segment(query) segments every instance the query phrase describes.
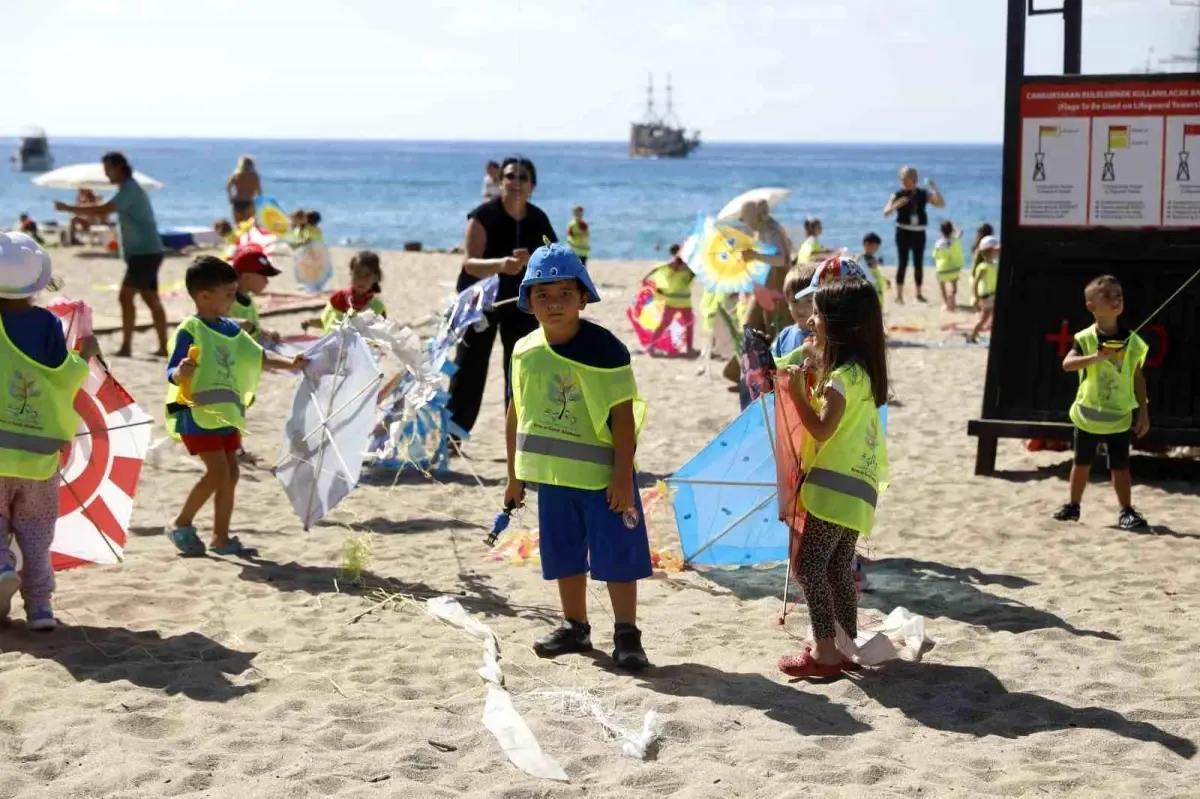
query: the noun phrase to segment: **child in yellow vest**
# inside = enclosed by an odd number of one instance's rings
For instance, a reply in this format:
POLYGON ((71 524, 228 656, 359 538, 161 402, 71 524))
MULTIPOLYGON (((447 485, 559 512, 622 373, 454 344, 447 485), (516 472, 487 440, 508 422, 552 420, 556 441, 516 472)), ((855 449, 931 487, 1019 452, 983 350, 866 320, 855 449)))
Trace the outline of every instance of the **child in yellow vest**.
POLYGON ((796 259, 796 264, 801 265, 812 262, 819 262, 824 260, 832 254, 821 243, 819 239, 823 231, 823 226, 820 220, 814 217, 807 217, 804 222, 804 226, 806 237, 799 248, 796 259))
POLYGON ((567 244, 578 256, 581 262, 586 266, 590 252, 590 231, 588 223, 583 218, 584 210, 582 206, 576 205, 572 212, 572 217, 567 226, 567 244))
POLYGON ((940 228, 942 236, 935 242, 932 255, 945 309, 952 312, 957 311, 957 292, 958 280, 965 263, 962 245, 962 235, 950 221, 944 221, 940 228))
POLYGON ((812 321, 817 355, 815 407, 809 405, 802 378, 791 381, 801 421, 816 448, 804 458, 805 475, 799 494, 806 514, 799 548, 791 565, 806 598, 813 634, 813 646, 797 656, 785 656, 778 661, 780 670, 793 677, 826 678, 838 676, 847 666, 836 645, 837 626, 853 641, 857 633, 857 603, 853 566, 857 537, 871 535, 877 499, 888 482, 887 452, 878 408, 886 404, 888 388, 886 349, 881 312, 874 287, 864 279, 838 279, 815 291, 812 321))
POLYGON ((506 421, 508 477, 504 504, 509 508, 522 504, 526 485, 537 485, 542 569, 544 579, 557 581, 565 619, 559 628, 535 642, 534 649, 543 658, 592 650, 587 605, 587 577, 607 583, 615 620, 613 660, 618 667, 634 670, 648 666, 636 621, 637 581, 652 576, 647 530, 636 485, 634 453, 645 406, 638 393, 628 350, 612 333, 594 322, 579 319, 585 305, 601 301, 585 266, 570 248, 554 243, 534 251, 519 289, 518 307, 536 317, 540 328, 517 343, 512 358, 512 390, 506 421))
POLYGON ((310 327, 320 327, 324 335, 328 333, 347 315, 353 315, 368 309, 383 317, 387 316, 386 305, 377 297, 381 290, 382 270, 379 256, 372 251, 364 250, 353 255, 350 264, 351 286, 333 293, 320 318, 302 321, 302 329, 306 330, 310 327))
POLYGON ((977 343, 980 334, 991 321, 993 316, 995 296, 998 282, 998 263, 1000 252, 1000 242, 993 236, 986 236, 980 241, 972 274, 972 283, 973 295, 977 297, 979 316, 975 327, 968 337, 968 342, 977 343))
POLYGON ((664 309, 661 319, 646 348, 647 354, 653 356, 659 354, 659 345, 668 334, 671 324, 677 319, 684 329, 685 356, 693 357, 697 354, 694 347, 694 337, 695 317, 692 306, 692 285, 696 277, 687 264, 680 256, 681 246, 673 243, 669 250, 671 261, 660 265, 646 275, 643 282, 653 285, 656 299, 661 302, 664 309))
POLYGON ((1069 415, 1075 426, 1074 461, 1070 476, 1070 500, 1053 517, 1060 521, 1079 521, 1080 506, 1099 444, 1105 444, 1112 484, 1120 506, 1118 522, 1121 529, 1135 530, 1147 527, 1146 519, 1132 506, 1129 461, 1132 439, 1144 436, 1150 428, 1147 392, 1143 369, 1149 349, 1143 339, 1123 325, 1120 318, 1124 310, 1122 287, 1115 277, 1106 274, 1091 281, 1085 289, 1085 302, 1094 319, 1093 325, 1075 335, 1072 351, 1063 359, 1063 370, 1079 373, 1079 387, 1069 415), (1132 413, 1137 410, 1136 423, 1132 413))
POLYGON ((73 440, 80 422, 73 401, 88 375, 87 360, 101 352, 94 336, 81 340, 79 354, 68 352, 66 339, 58 318, 50 311, 33 305, 33 297, 52 284, 50 258, 30 235, 0 232, 0 385, 6 389, 8 402, 0 407, 0 620, 9 616, 12 598, 19 589, 23 595, 28 629, 49 632, 57 627, 50 600, 55 587, 50 548, 58 516, 59 452, 73 440), (22 553, 22 575, 18 575, 11 546, 14 538, 22 553))
POLYGON ((882 272, 883 259, 878 255, 882 242, 880 237, 875 232, 870 232, 863 237, 863 251, 854 257, 858 263, 869 271, 880 301, 881 310, 885 303, 885 290, 891 288, 891 283, 882 272))
POLYGON ((238 277, 233 266, 213 256, 198 256, 189 267, 184 281, 197 313, 183 321, 174 333, 167 370, 168 388, 166 399, 167 427, 172 436, 181 439, 189 453, 200 458, 207 471, 189 493, 168 536, 184 556, 202 556, 206 550, 193 525, 194 517, 210 498, 215 500, 212 538, 208 548, 216 554, 246 556, 254 553, 229 533, 239 472, 237 457, 245 427, 245 405, 256 389, 263 366, 301 372, 306 362, 301 354, 290 360, 265 351, 229 315, 237 293, 238 277))
POLYGON ((262 329, 254 297, 266 290, 270 279, 282 273, 271 262, 260 245, 248 244, 238 249, 232 257, 230 262, 238 276, 238 290, 229 315, 253 338, 261 343, 277 344, 282 340, 278 332, 269 332, 262 329))

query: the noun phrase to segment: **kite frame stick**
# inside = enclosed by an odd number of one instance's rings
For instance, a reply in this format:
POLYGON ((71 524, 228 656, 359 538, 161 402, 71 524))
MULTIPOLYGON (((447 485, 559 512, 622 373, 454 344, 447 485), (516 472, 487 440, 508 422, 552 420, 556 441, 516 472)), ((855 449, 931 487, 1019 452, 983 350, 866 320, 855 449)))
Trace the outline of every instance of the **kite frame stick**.
POLYGON ((699 556, 717 543, 735 527, 758 511, 771 501, 777 497, 778 492, 773 490, 768 496, 751 508, 743 515, 731 523, 718 535, 711 540, 691 556, 684 561, 685 565, 690 564, 699 556))
POLYGON ((729 481, 717 480, 706 480, 670 477, 665 481, 669 484, 674 483, 692 485, 707 485, 720 486, 743 487, 762 487, 773 488, 777 487, 777 483, 763 482, 729 481))

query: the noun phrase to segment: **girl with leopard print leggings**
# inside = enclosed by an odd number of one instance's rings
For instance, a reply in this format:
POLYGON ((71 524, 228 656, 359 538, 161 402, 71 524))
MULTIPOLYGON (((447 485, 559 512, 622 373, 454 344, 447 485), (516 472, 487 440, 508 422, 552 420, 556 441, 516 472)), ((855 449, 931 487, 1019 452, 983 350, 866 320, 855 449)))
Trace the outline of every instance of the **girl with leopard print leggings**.
POLYGON ((778 668, 791 677, 832 678, 855 665, 845 660, 836 645, 837 627, 852 639, 857 635, 857 606, 853 564, 858 537, 871 534, 877 497, 886 487, 888 476, 886 448, 878 410, 887 399, 886 349, 878 295, 853 260, 836 258, 840 267, 830 283, 820 279, 825 263, 815 279, 814 311, 809 326, 815 333, 815 363, 807 362, 802 368, 815 371, 817 378, 810 405, 803 379, 792 379, 794 404, 808 437, 818 443, 814 452, 804 458, 805 476, 800 489, 800 499, 806 514, 798 545, 794 547, 792 567, 805 595, 814 643, 800 654, 781 657, 778 668))

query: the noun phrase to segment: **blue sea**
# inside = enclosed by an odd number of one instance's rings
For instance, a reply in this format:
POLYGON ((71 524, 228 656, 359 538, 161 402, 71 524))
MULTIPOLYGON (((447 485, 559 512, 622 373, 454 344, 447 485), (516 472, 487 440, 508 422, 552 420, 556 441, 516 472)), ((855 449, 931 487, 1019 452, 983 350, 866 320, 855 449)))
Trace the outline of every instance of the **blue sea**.
MULTIPOLYGON (((593 259, 648 259, 662 256, 668 246, 688 234, 697 211, 716 213, 733 195, 758 186, 785 186, 793 192, 775 211, 776 218, 796 233, 810 214, 823 220, 825 245, 857 248, 864 233, 873 230, 883 236, 886 261, 895 263, 891 221, 881 218, 881 210, 897 183, 897 167, 909 163, 937 181, 947 197, 947 208, 930 222, 948 218, 971 234, 983 220, 1000 227, 1001 145, 705 144, 685 160, 630 159, 624 143, 494 143, 478 142, 51 139, 57 166, 96 160, 108 149, 124 151, 136 169, 162 182, 165 188, 150 195, 161 227, 210 224, 229 213, 223 186, 240 155, 255 157, 266 192, 288 210, 299 207, 319 210, 327 240, 342 245, 395 249, 416 240, 429 249, 461 245, 466 213, 479 201, 484 162, 516 152, 534 160, 540 178, 533 201, 546 211, 562 237, 573 204, 583 205, 592 228, 593 259)), ((53 200, 72 199, 71 193, 33 187, 30 175, 0 169, 0 226, 11 224, 22 211, 39 220, 54 218, 53 200)), ((17 143, 0 141, 0 149, 11 152, 17 143)))

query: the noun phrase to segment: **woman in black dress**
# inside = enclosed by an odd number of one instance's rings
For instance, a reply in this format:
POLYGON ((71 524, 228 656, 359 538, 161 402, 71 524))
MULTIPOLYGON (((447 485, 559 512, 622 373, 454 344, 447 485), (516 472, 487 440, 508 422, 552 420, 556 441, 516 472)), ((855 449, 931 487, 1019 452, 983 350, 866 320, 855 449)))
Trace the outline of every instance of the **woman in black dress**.
POLYGON ((885 218, 895 212, 897 220, 895 241, 897 248, 896 301, 902 304, 904 300, 904 285, 907 268, 911 257, 916 288, 916 297, 919 302, 927 302, 922 293, 923 271, 923 262, 926 246, 926 229, 928 224, 927 205, 944 208, 944 197, 931 179, 926 181, 927 188, 917 187, 918 171, 910 166, 903 166, 898 173, 903 187, 892 194, 883 212, 885 218))
MULTIPOLYGON (((512 156, 502 162, 500 197, 482 203, 469 213, 465 236, 465 255, 457 284, 458 292, 493 274, 499 274, 498 303, 516 298, 531 253, 544 244, 544 237, 555 243, 557 238, 546 213, 528 201, 537 183, 536 167, 528 159, 512 156)), ((503 304, 486 314, 488 325, 484 331, 468 330, 457 349, 456 364, 458 368, 450 383, 448 409, 457 424, 469 432, 474 425, 480 409, 493 345, 498 330, 503 348, 506 404, 509 395, 511 356, 517 341, 537 328, 536 318, 519 310, 515 301, 503 304)))

